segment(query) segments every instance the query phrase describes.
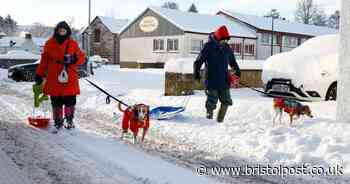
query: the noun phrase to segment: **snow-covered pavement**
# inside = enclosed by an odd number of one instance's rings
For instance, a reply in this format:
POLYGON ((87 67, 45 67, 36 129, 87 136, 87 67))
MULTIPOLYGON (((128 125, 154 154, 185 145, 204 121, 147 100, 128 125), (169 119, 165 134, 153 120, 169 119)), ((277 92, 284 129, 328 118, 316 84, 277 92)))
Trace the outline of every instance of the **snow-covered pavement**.
MULTIPOLYGON (((273 127, 271 121, 272 99, 263 97, 248 89, 232 90, 232 97, 234 101, 234 106, 230 108, 224 123, 219 125, 213 121, 206 120, 204 107, 205 97, 204 93, 199 91, 189 99, 189 103, 185 112, 171 121, 152 121, 146 144, 133 146, 116 141, 119 135, 118 130, 121 115, 113 102, 110 106, 105 104, 105 96, 81 79, 81 95, 78 99, 77 130, 78 137, 62 134, 60 139, 42 133, 30 132, 37 136, 45 136, 49 141, 42 142, 42 145, 49 144, 64 145, 56 149, 63 149, 61 156, 68 150, 67 155, 76 155, 72 160, 77 159, 89 163, 87 169, 97 169, 97 176, 109 178, 124 176, 131 181, 138 183, 176 183, 181 178, 174 174, 165 174, 166 172, 187 173, 189 182, 183 183, 219 183, 204 177, 198 177, 195 172, 195 167, 204 164, 208 166, 239 166, 261 164, 267 164, 289 166, 299 166, 307 163, 313 166, 321 165, 325 167, 339 165, 343 167, 344 176, 297 176, 275 177, 270 176, 254 177, 245 177, 247 181, 238 176, 235 180, 228 180, 229 183, 262 183, 266 180, 276 183, 286 182, 291 183, 349 183, 350 165, 350 125, 335 122, 336 102, 320 102, 310 103, 315 119, 303 118, 290 127, 287 122, 287 117, 283 118, 284 124, 273 127), (148 160, 140 159, 141 165, 127 164, 131 162, 125 156, 137 155, 148 160), (137 170, 155 162, 157 167, 146 170, 137 170), (158 173, 156 169, 160 169, 159 175, 149 175, 149 170, 153 173, 158 173), (170 163, 175 163, 183 167, 177 167, 170 163), (123 158, 116 157, 119 153, 123 158), (150 158, 149 154, 157 156, 150 158)), ((149 104, 153 107, 163 105, 181 105, 187 97, 164 97, 164 71, 155 69, 140 70, 126 69, 121 69, 115 66, 105 66, 95 71, 96 75, 89 78, 95 81, 110 92, 130 104, 141 102, 149 104)), ((16 83, 6 80, 1 80, 0 85, 10 94, 2 94, 0 103, 10 112, 15 113, 19 120, 24 124, 24 119, 30 112, 31 83, 16 83), (16 92, 17 97, 10 92, 16 92)), ((213 180, 220 179, 225 182, 228 177, 220 178, 214 177, 213 180)), ((0 116, 4 116, 7 112, 3 112, 0 116)), ((78 168, 86 168, 81 164, 78 168)))
MULTIPOLYGON (((58 135, 53 135, 45 131, 33 129, 25 124, 25 107, 29 108, 28 103, 28 99, 23 96, 16 96, 8 94, 4 94, 4 90, 1 90, 0 113, 1 118, 0 123, 1 130, 0 133, 0 146, 23 171, 28 174, 31 183, 114 183, 150 183, 154 184, 159 183, 219 183, 214 180, 204 177, 200 177, 190 170, 177 166, 160 158, 142 152, 115 139, 98 136, 77 130, 72 133, 62 132, 58 135), (11 103, 6 103, 4 99, 11 99, 11 103), (16 104, 22 104, 18 109, 16 104)), ((10 182, 11 178, 3 181, 10 182)), ((95 120, 83 120, 92 122, 95 120)))
MULTIPOLYGON (((151 148, 149 142, 144 145, 136 146, 119 141, 118 126, 112 119, 100 114, 82 109, 78 109, 77 121, 79 120, 76 130, 72 132, 64 131, 57 135, 53 135, 45 131, 34 129, 25 124, 26 118, 30 113, 32 103, 30 95, 30 84, 26 83, 14 83, 5 79, 1 81, 0 96, 0 148, 13 162, 21 171, 24 177, 28 178, 27 182, 36 184, 57 183, 89 183, 94 184, 99 183, 103 184, 114 183, 145 183, 149 184, 168 183, 221 183, 217 179, 199 176, 195 173, 194 166, 187 163, 183 165, 170 155, 166 154, 158 154, 156 148, 151 148), (17 90, 20 86, 22 90, 17 90)), ((264 182, 251 182, 255 180, 251 180, 245 183, 266 183, 264 182)), ((11 180, 4 180, 6 184, 11 180)), ((236 183, 243 183, 242 180, 236 183)))
POLYGON ((1 164, 0 171, 1 175, 0 176, 0 184, 20 184, 18 183, 26 184, 30 184, 27 179, 22 172, 14 162, 2 151, 1 146, 0 148, 0 166, 1 164))

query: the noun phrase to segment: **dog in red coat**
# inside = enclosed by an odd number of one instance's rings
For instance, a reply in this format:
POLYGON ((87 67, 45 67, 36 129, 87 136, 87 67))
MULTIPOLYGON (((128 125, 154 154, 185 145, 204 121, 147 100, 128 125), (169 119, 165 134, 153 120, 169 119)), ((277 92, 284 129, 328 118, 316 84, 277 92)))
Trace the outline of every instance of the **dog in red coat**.
POLYGON ((313 116, 310 107, 307 105, 303 105, 300 103, 294 100, 279 98, 274 98, 273 101, 273 108, 275 112, 275 114, 273 120, 273 125, 275 125, 275 121, 278 116, 279 118, 280 125, 282 122, 282 117, 283 111, 289 114, 290 120, 290 124, 291 126, 294 119, 298 119, 301 115, 305 115, 311 118, 313 118, 313 116))
POLYGON ((142 104, 138 104, 128 107, 124 110, 122 108, 120 102, 118 106, 118 107, 121 112, 123 112, 122 129, 123 130, 121 139, 122 138, 123 139, 125 134, 127 133, 129 129, 133 134, 133 140, 134 144, 137 143, 137 140, 139 129, 143 129, 143 132, 141 140, 143 143, 146 134, 148 130, 150 124, 149 121, 149 106, 142 104))

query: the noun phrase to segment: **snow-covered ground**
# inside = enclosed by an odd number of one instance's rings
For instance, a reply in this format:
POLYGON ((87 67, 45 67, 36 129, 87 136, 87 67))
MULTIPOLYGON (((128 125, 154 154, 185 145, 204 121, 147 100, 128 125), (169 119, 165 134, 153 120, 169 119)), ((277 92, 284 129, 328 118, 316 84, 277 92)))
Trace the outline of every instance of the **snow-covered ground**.
MULTIPOLYGON (((290 127, 286 115, 281 125, 272 126, 272 99, 261 96, 255 92, 248 89, 237 89, 230 91, 235 104, 229 109, 224 123, 218 124, 214 121, 205 119, 205 93, 198 90, 195 95, 190 97, 186 112, 172 120, 164 121, 152 120, 150 132, 145 139, 156 142, 164 140, 171 140, 179 153, 184 152, 188 153, 198 151, 200 159, 211 161, 218 166, 233 166, 249 164, 250 166, 271 164, 275 166, 300 166, 307 164, 314 166, 322 166, 326 168, 339 165, 343 167, 344 176, 292 176, 280 177, 264 176, 263 179, 279 183, 283 181, 290 183, 350 183, 350 125, 335 121, 336 102, 320 102, 306 103, 311 107, 314 119, 303 117, 290 127)), ((177 106, 182 104, 188 97, 164 97, 164 70, 154 69, 121 69, 115 66, 102 66, 90 79, 96 82, 108 91, 131 105, 140 102, 148 104, 152 107, 167 105, 177 106)), ((85 127, 83 122, 78 121, 79 131, 84 132, 88 135, 92 133, 99 138, 87 137, 85 142, 76 138, 74 145, 80 145, 86 150, 102 150, 92 152, 94 157, 99 153, 103 162, 116 161, 115 157, 108 157, 115 152, 126 149, 111 141, 111 135, 103 131, 97 131, 85 127)), ((78 100, 78 106, 82 111, 97 112, 111 118, 114 117, 116 123, 120 122, 120 115, 115 104, 105 105, 105 96, 81 79, 81 89, 82 93, 78 100)), ((13 83, 3 79, 0 84, 16 91, 20 94, 31 95, 30 83, 13 83)), ((121 161, 117 160, 120 167, 134 169, 126 160, 121 161)), ((148 171, 138 171, 141 177, 148 176, 148 171)), ((21 109, 21 103, 17 103, 16 109, 21 109)), ((150 178, 156 181, 167 181, 157 178, 150 178)), ((128 154, 128 150, 120 152, 128 154)), ((165 164, 164 168, 171 167, 165 164)), ((159 169, 164 167, 159 165, 159 169)))
POLYGON ((117 130, 116 126, 107 130, 111 123, 116 125, 117 123, 106 120, 101 128, 97 129, 97 122, 105 120, 102 115, 100 118, 98 114, 90 113, 81 110, 77 117, 78 126, 76 131, 71 133, 64 131, 57 135, 50 134, 44 131, 33 129, 26 125, 26 117, 30 116, 32 102, 30 96, 27 95, 31 93, 31 83, 15 83, 7 79, 7 70, 0 69, 0 142, 0 162, 2 169, 6 169, 6 172, 1 172, 2 177, 13 177, 18 174, 22 175, 18 178, 10 178, 0 181, 1 184, 19 184, 21 177, 25 178, 28 183, 36 184, 59 183, 70 183, 75 184, 80 183, 105 184, 109 183, 136 184, 140 183, 144 184, 183 183, 222 183, 215 179, 211 179, 207 177, 200 177, 194 171, 182 166, 178 166, 157 156, 142 151, 120 141, 111 132, 117 130), (109 136, 97 134, 97 131, 109 132, 109 136))

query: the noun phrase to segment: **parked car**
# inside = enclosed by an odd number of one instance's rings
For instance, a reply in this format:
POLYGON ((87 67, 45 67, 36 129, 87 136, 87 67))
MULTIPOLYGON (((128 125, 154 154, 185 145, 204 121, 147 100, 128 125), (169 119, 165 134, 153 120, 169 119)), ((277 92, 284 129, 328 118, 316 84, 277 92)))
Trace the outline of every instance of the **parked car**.
POLYGON ((267 59, 265 63, 262 76, 265 92, 272 96, 293 97, 302 100, 336 100, 337 94, 337 75, 338 53, 338 35, 326 35, 313 38, 307 41, 297 48, 291 51, 275 55, 267 59))
POLYGON ((102 65, 109 64, 109 60, 106 58, 102 58, 102 57, 98 55, 94 55, 94 56, 89 57, 89 61, 92 63, 94 68, 98 68, 102 66, 102 65))
MULTIPOLYGON (((39 60, 34 63, 25 64, 17 65, 13 66, 8 69, 8 78, 12 79, 18 82, 21 81, 34 81, 35 71, 36 73, 36 68, 38 67, 40 60, 39 60)), ((85 77, 89 76, 88 75, 85 65, 81 65, 78 70, 79 76, 80 78, 85 77)))

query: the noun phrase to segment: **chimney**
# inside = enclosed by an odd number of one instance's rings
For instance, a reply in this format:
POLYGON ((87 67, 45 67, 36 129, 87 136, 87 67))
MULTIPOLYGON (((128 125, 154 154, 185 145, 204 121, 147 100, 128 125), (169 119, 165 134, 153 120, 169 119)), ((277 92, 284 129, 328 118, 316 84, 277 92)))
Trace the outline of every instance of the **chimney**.
POLYGON ((25 39, 30 39, 31 41, 32 37, 32 34, 30 33, 26 33, 25 35, 25 39))

